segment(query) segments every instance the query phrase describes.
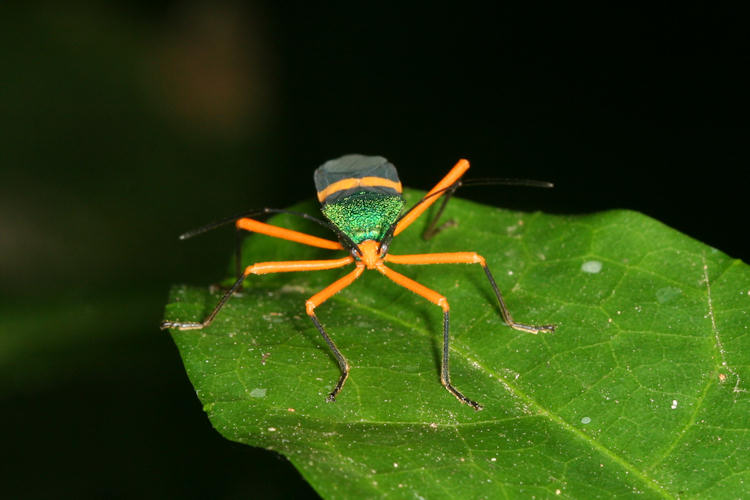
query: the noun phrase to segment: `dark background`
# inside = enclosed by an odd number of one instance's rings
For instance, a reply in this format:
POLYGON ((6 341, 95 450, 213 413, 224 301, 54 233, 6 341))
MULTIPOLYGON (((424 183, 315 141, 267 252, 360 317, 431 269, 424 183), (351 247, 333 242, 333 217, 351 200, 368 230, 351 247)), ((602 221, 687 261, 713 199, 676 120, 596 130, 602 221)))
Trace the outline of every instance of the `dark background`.
POLYGON ((635 209, 747 262, 745 215, 748 155, 748 31, 739 13, 692 4, 671 8, 476 7, 464 2, 445 8, 433 6, 363 7, 346 3, 118 1, 110 2, 4 2, 0 8, 0 407, 3 457, 0 469, 3 497, 263 498, 315 495, 282 457, 228 442, 212 430, 187 379, 169 336, 157 330, 170 283, 210 284, 224 276, 232 250, 232 231, 221 231, 181 244, 176 237, 181 231, 253 207, 283 207, 313 195, 312 170, 324 161, 349 152, 384 155, 396 164, 405 185, 429 189, 461 156, 472 160, 471 177, 532 177, 556 182, 556 190, 494 187, 467 188, 460 195, 499 206, 556 213, 585 213, 614 208, 635 209))

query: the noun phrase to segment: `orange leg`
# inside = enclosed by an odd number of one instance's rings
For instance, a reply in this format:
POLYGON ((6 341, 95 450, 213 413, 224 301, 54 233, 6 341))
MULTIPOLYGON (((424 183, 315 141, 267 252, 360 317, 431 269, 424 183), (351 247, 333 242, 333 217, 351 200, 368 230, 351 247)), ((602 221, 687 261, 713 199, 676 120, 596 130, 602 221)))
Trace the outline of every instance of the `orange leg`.
POLYGON ((529 325, 515 322, 489 269, 484 258, 480 255, 474 252, 454 252, 452 253, 417 254, 411 255, 399 255, 387 254, 384 260, 391 263, 413 265, 448 264, 466 263, 467 264, 476 263, 481 265, 495 293, 498 300, 503 318, 510 328, 535 334, 541 331, 547 331, 551 332, 555 330, 555 325, 529 325))
POLYGON ((286 261, 266 262, 256 263, 247 267, 244 272, 244 277, 253 274, 259 275, 264 274, 286 272, 313 271, 332 269, 342 267, 355 261, 354 258, 350 255, 339 259, 299 261, 286 261))
POLYGON ((349 374, 349 365, 347 361, 335 344, 325 331, 314 312, 315 308, 343 289, 350 285, 361 275, 365 268, 361 262, 358 262, 356 268, 351 272, 333 283, 311 297, 306 302, 306 311, 311 320, 322 336, 334 355, 339 365, 341 371, 341 375, 338 382, 327 398, 328 403, 335 401, 336 396, 341 390, 349 374))
POLYGON ((380 262, 376 267, 381 273, 396 283, 425 298, 443 309, 444 318, 443 339, 443 354, 441 370, 441 382, 444 387, 460 401, 470 406, 476 410, 481 410, 482 406, 478 403, 466 397, 452 385, 450 381, 449 362, 449 305, 447 299, 440 294, 409 278, 388 268, 380 262))
POLYGON ((237 220, 235 224, 237 228, 295 242, 315 247, 336 250, 342 250, 343 246, 339 242, 310 235, 289 229, 283 228, 254 220, 249 218, 242 218, 237 220))
POLYGON ((355 258, 348 256, 340 259, 303 261, 271 262, 258 263, 247 267, 244 272, 231 287, 222 297, 210 314, 201 322, 185 322, 163 321, 160 329, 174 328, 181 330, 190 330, 201 329, 211 324, 217 314, 229 299, 241 286, 245 278, 251 274, 263 274, 283 272, 311 271, 331 269, 345 266, 353 262, 355 258))
POLYGON ((434 186, 420 202, 399 221, 394 232, 394 236, 396 236, 410 225, 428 208, 443 195, 443 193, 460 179, 469 168, 469 162, 464 159, 460 159, 444 178, 434 186))

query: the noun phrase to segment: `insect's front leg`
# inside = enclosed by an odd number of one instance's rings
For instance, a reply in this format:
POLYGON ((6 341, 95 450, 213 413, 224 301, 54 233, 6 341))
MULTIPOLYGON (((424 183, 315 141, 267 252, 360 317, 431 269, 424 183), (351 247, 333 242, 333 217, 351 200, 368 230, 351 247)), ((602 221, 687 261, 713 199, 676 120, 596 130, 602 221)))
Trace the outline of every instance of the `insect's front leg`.
POLYGON ((326 332, 314 313, 311 311, 307 313, 334 355, 337 361, 341 371, 340 377, 335 387, 329 394, 326 399, 327 402, 335 402, 336 397, 343 387, 343 386, 349 375, 349 363, 339 350, 336 345, 326 332))
POLYGON ((315 308, 352 283, 361 275, 365 268, 361 262, 358 262, 356 268, 351 272, 333 283, 308 299, 306 303, 306 312, 333 354, 337 361, 341 371, 341 375, 336 385, 326 399, 329 402, 334 402, 338 394, 341 390, 349 374, 349 364, 336 345, 326 332, 314 313, 315 308))
POLYGON ((376 269, 396 283, 421 296, 438 306, 443 310, 444 323, 443 332, 443 344, 440 382, 449 392, 461 402, 469 406, 478 411, 482 409, 482 405, 470 399, 453 386, 450 379, 449 357, 450 349, 450 308, 446 297, 407 277, 381 264, 376 269))

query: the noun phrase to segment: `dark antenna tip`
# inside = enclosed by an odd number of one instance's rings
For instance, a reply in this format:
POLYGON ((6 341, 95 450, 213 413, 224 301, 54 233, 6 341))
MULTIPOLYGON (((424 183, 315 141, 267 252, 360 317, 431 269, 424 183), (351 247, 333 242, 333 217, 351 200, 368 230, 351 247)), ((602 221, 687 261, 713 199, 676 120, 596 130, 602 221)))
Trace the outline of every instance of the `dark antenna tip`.
POLYGON ((542 188, 553 188, 554 184, 550 182, 531 179, 501 178, 475 178, 462 181, 462 185, 467 186, 490 185, 499 185, 520 186, 542 188))

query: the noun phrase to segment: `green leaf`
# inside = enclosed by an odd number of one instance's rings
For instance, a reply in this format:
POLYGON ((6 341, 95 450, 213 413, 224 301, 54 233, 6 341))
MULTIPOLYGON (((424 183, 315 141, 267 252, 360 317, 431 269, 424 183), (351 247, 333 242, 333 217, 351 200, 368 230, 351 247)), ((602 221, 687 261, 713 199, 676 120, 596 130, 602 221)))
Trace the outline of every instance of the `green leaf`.
MULTIPOLYGON (((411 498, 604 498, 637 494, 642 498, 739 498, 750 491, 750 344, 747 312, 750 308, 750 273, 748 266, 640 214, 622 210, 576 217, 515 213, 453 199, 446 213, 458 223, 426 243, 419 236, 427 217, 395 239, 390 250, 395 254, 472 250, 485 256, 517 322, 558 324, 557 332, 535 335, 513 330, 504 325, 492 291, 479 265, 391 266, 446 296, 451 303, 451 372, 453 385, 486 408, 478 413, 457 401, 438 382, 443 317, 439 308, 371 271, 315 311, 351 365, 350 377, 335 404, 324 401, 339 377, 339 367, 305 313, 305 299, 349 271, 345 270, 248 277, 244 293, 231 299, 211 326, 201 331, 173 332, 188 374, 214 427, 229 439, 283 453, 324 498, 406 497, 411 498)), ((342 255, 254 234, 245 240, 245 262, 323 258, 342 255)), ((199 321, 211 310, 221 294, 202 286, 174 288, 165 316, 170 320, 199 321)), ((320 228, 288 215, 272 219, 275 224, 320 234, 320 228)), ((316 214, 316 207, 310 202, 294 208, 316 214)), ((420 195, 409 191, 412 203, 420 195)))

